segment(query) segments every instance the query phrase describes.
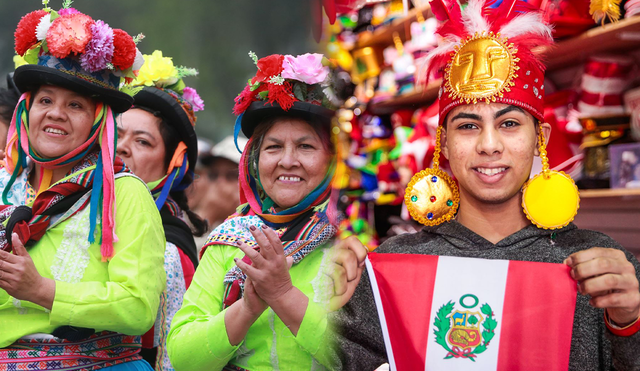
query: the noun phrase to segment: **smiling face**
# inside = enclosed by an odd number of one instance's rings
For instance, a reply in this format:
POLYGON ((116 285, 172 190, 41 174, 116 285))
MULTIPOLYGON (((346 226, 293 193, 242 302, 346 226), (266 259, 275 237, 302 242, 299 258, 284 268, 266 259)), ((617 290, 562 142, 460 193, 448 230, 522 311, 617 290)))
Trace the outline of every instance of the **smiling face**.
POLYGON ((60 157, 81 146, 89 137, 94 120, 96 105, 93 99, 57 86, 43 85, 34 93, 33 102, 29 111, 29 140, 31 148, 42 157, 51 159, 60 157))
POLYGON ((133 108, 123 113, 118 121, 118 132, 117 153, 131 170, 146 183, 152 182, 160 179, 166 174, 165 161, 165 145, 159 128, 162 123, 160 118, 145 110, 133 108))
POLYGON ((331 161, 332 156, 314 129, 303 120, 295 118, 280 118, 272 126, 265 134, 259 149, 259 159, 258 163, 260 180, 264 190, 279 208, 285 209, 295 206, 320 184, 324 178, 331 161))
MULTIPOLYGON (((459 183, 461 196, 471 197, 482 203, 500 204, 508 201, 519 195, 522 186, 529 177, 534 155, 537 155, 537 128, 531 115, 518 107, 497 103, 488 104, 481 103, 456 107, 447 115, 446 130, 443 136, 443 153, 449 161, 453 173, 459 183)), ((549 138, 550 128, 549 124, 541 124, 545 137, 549 138)))

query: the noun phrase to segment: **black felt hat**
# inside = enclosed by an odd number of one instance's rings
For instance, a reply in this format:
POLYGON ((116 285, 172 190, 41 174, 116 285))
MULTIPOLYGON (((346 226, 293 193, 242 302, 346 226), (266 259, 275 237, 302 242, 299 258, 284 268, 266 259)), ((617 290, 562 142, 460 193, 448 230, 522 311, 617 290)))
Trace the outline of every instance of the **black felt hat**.
POLYGON ((294 102, 292 107, 286 112, 276 101, 272 104, 262 101, 257 101, 252 103, 244 113, 241 120, 241 125, 242 131, 247 138, 251 137, 256 127, 261 123, 267 120, 277 117, 295 117, 311 123, 317 122, 330 129, 331 120, 335 114, 334 110, 310 103, 298 101, 294 102))
POLYGON ((194 169, 196 164, 198 151, 198 142, 194 127, 195 115, 186 113, 189 108, 184 107, 187 103, 181 103, 179 99, 179 95, 171 90, 154 87, 145 87, 135 95, 135 106, 142 106, 158 112, 166 119, 168 124, 176 130, 180 136, 181 140, 187 145, 187 155, 190 169, 194 169))
POLYGON ((15 84, 21 93, 37 90, 42 85, 52 85, 59 86, 90 97, 103 102, 109 105, 115 113, 120 113, 129 109, 133 103, 133 97, 120 91, 114 86, 110 84, 105 80, 101 81, 95 78, 95 75, 76 67, 80 65, 69 61, 63 61, 69 63, 57 63, 58 68, 52 67, 45 65, 24 65, 17 68, 13 77, 15 84), (63 67, 72 67, 67 69, 63 67))

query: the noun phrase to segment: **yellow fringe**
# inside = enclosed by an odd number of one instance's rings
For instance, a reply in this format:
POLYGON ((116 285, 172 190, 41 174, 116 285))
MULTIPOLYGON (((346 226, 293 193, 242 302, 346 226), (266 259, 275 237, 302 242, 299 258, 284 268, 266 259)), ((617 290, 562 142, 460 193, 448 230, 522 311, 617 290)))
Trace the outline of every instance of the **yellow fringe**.
POLYGON ((604 24, 605 19, 609 19, 610 21, 614 22, 618 21, 621 15, 620 6, 621 0, 591 0, 590 5, 590 13, 595 21, 604 24))

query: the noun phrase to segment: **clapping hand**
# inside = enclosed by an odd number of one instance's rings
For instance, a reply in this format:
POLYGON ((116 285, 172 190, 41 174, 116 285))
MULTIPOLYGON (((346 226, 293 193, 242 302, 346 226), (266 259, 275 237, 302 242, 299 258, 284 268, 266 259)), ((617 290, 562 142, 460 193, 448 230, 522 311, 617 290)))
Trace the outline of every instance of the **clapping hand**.
POLYGON ((245 283, 245 302, 256 309, 263 308, 261 312, 272 302, 283 296, 293 288, 289 270, 293 262, 293 257, 284 257, 284 249, 281 241, 273 230, 265 225, 259 228, 254 226, 249 228, 260 249, 257 251, 243 242, 238 247, 252 260, 250 265, 239 259, 235 259, 236 264, 247 276, 247 280, 249 284, 245 283))

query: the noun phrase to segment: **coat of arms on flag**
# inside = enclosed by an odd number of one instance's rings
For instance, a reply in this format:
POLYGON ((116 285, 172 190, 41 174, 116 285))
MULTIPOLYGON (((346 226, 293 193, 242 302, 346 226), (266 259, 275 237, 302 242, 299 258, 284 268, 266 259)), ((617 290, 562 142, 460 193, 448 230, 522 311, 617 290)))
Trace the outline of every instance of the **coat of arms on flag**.
POLYGON ((568 370, 569 359, 577 290, 576 282, 569 275, 569 267, 562 264, 465 258, 407 254, 384 254, 370 253, 366 262, 383 334, 391 370, 405 371, 426 370, 468 371, 475 370, 568 370))
POLYGON ((440 345, 448 352, 444 359, 455 358, 466 358, 475 362, 474 358, 485 351, 495 334, 495 330, 497 323, 495 316, 489 304, 484 304, 480 307, 478 297, 472 294, 464 294, 457 303, 450 301, 446 304, 441 306, 437 313, 434 324, 435 327, 436 343, 440 345), (455 309, 456 304, 466 310, 461 310, 455 309))

